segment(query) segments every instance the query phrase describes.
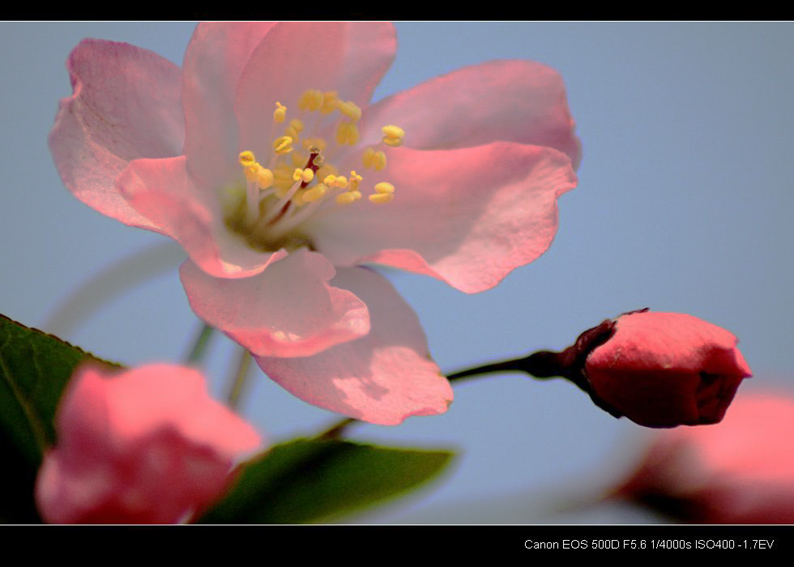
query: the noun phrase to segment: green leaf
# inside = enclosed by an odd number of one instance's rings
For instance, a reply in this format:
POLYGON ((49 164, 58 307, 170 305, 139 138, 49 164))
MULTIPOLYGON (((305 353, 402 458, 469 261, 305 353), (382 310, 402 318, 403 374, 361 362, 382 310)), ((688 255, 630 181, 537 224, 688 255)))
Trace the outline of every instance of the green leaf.
POLYGON ((54 417, 62 392, 76 366, 87 359, 98 363, 109 364, 53 336, 27 327, 0 315, 0 453, 3 457, 3 465, 0 469, 0 522, 23 522, 38 521, 33 500, 35 477, 45 449, 55 441, 54 417))
POLYGON ((264 455, 241 465, 236 482, 224 499, 200 518, 200 523, 306 523, 328 521, 395 497, 426 482, 442 471, 451 462, 453 452, 379 447, 332 439, 299 439, 274 446, 264 455))

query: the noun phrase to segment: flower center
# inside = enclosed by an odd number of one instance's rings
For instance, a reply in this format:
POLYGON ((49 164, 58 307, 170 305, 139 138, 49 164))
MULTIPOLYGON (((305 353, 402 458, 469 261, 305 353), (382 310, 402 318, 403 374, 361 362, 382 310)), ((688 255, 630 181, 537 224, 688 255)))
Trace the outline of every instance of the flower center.
MULTIPOLYGON (((243 169, 245 183, 225 188, 223 198, 226 227, 244 238, 248 245, 257 250, 268 252, 284 248, 293 250, 301 246, 313 247, 311 241, 300 228, 310 221, 361 200, 365 178, 354 170, 342 175, 332 161, 359 143, 358 123, 362 111, 354 102, 338 100, 336 93, 309 89, 299 98, 299 116, 287 122, 287 108, 277 101, 273 116, 274 123, 286 125, 282 134, 274 140, 266 168, 250 150, 239 153, 239 162, 243 169), (326 131, 334 131, 330 144, 322 135, 326 131)), ((362 151, 361 162, 363 170, 382 171, 386 166, 386 150, 401 145, 405 132, 397 126, 389 125, 382 128, 383 136, 381 142, 362 151)), ((389 203, 394 197, 394 185, 385 181, 372 183, 368 201, 377 205, 389 203)))

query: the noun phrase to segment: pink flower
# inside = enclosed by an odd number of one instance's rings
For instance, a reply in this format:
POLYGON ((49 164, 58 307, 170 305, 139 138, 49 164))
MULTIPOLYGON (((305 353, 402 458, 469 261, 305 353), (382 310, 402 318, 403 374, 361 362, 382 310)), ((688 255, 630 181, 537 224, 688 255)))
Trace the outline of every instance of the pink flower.
POLYGON ((62 102, 49 144, 62 179, 73 194, 95 209, 130 225, 157 231, 180 242, 189 256, 179 271, 195 314, 251 351, 262 370, 288 390, 313 404, 368 421, 394 425, 410 415, 443 413, 452 399, 452 390, 430 358, 424 333, 415 315, 384 278, 363 265, 373 263, 429 275, 469 293, 490 289, 515 268, 533 261, 549 247, 558 227, 557 198, 575 186, 580 149, 559 75, 544 66, 524 61, 501 61, 465 68, 370 105, 373 90, 392 62, 397 46, 393 26, 383 23, 259 23, 199 24, 188 46, 181 69, 154 54, 129 45, 93 40, 82 41, 67 60, 75 94, 62 102))
POLYGON ((794 523, 794 447, 790 433, 794 428, 794 400, 788 395, 770 392, 747 394, 737 398, 728 414, 720 424, 699 428, 687 428, 665 431, 653 440, 641 463, 616 492, 618 496, 646 504, 686 522, 745 524, 764 523, 794 523))
POLYGON ((99 367, 83 366, 75 373, 60 403, 56 419, 57 443, 45 456, 37 479, 36 498, 42 516, 48 523, 176 523, 212 503, 227 488, 235 458, 259 448, 261 440, 252 427, 229 410, 209 397, 202 373, 193 369, 174 365, 155 364, 117 373, 99 367))
POLYGON ((717 423, 722 419, 742 380, 752 374, 737 346, 737 338, 728 331, 690 315, 674 313, 635 312, 618 317, 612 336, 587 356, 585 366, 587 376, 593 395, 618 412, 639 424, 651 427, 672 427, 684 424, 689 425, 717 423))

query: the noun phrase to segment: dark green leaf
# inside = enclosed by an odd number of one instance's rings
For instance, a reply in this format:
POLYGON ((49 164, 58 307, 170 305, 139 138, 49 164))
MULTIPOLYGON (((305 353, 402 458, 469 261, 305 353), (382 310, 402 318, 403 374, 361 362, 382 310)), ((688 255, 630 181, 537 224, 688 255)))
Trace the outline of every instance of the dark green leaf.
POLYGON ((241 466, 236 483, 224 499, 202 517, 200 523, 303 523, 328 521, 395 497, 420 485, 440 473, 453 457, 452 452, 409 449, 388 448, 330 439, 299 439, 272 447, 268 453, 241 466))
POLYGON ((55 442, 54 418, 57 405, 64 388, 76 366, 86 360, 108 364, 53 336, 20 324, 0 315, 0 450, 3 456, 3 465, 0 469, 0 522, 21 522, 36 521, 37 517, 33 503, 33 488, 44 449, 55 442))

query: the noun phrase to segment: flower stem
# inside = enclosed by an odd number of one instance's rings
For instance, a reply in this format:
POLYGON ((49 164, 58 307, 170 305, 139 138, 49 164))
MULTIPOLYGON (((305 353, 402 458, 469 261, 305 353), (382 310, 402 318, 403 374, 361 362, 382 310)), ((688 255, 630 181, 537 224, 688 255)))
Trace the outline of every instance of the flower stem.
POLYGON ((539 351, 526 357, 491 363, 484 365, 458 371, 447 375, 449 381, 458 381, 462 379, 480 375, 501 372, 518 371, 525 372, 537 379, 543 379, 563 376, 564 371, 559 362, 559 353, 548 351, 539 351))
MULTIPOLYGON (((458 382, 464 379, 491 373, 518 371, 526 373, 536 379, 545 379, 557 377, 568 377, 564 375, 565 369, 562 364, 561 353, 549 351, 539 351, 526 357, 491 363, 454 372, 447 375, 447 379, 451 382, 458 382)), ((358 422, 355 418, 345 418, 318 435, 319 439, 338 439, 344 434, 349 426, 358 422)))
POLYGON ((243 391, 247 384, 247 380, 248 372, 252 358, 250 354, 246 349, 242 348, 240 354, 237 365, 229 391, 227 395, 227 404, 231 409, 236 411, 239 407, 240 402, 242 398, 243 391))
POLYGON ((187 365, 195 365, 199 364, 205 355, 207 346, 212 335, 213 335, 214 329, 206 324, 202 323, 201 327, 194 340, 192 348, 186 358, 187 365))

